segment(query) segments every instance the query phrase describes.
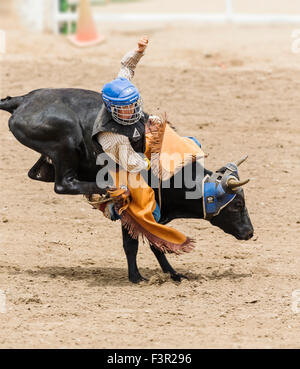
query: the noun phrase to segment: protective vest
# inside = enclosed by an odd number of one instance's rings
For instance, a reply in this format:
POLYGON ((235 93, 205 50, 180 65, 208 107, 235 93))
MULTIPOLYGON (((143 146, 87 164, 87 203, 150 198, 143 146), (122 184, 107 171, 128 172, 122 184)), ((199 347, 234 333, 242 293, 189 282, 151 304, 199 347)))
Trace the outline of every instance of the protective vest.
POLYGON ((134 150, 139 153, 145 153, 145 125, 148 120, 149 115, 144 112, 141 118, 137 123, 130 125, 122 125, 114 121, 110 112, 105 108, 104 103, 93 125, 92 139, 96 155, 103 153, 103 150, 97 139, 97 135, 102 132, 111 132, 123 135, 129 138, 129 140, 134 150))

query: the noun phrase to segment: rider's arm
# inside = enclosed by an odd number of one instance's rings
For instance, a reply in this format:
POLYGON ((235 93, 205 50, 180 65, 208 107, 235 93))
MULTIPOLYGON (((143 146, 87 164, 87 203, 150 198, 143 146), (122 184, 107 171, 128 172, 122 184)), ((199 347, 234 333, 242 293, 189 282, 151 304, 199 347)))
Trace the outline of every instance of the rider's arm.
POLYGON ((139 40, 138 45, 136 49, 129 52, 122 58, 121 63, 121 68, 118 77, 122 77, 127 78, 129 81, 133 78, 136 66, 144 54, 144 52, 147 46, 148 42, 148 38, 149 37, 145 36, 139 40))
POLYGON ((98 140, 106 154, 110 156, 113 161, 122 166, 126 171, 135 173, 143 170, 148 169, 149 163, 142 158, 132 147, 129 140, 126 136, 110 132, 104 132, 98 135, 98 140))
POLYGON ((144 54, 145 53, 140 53, 135 50, 129 52, 122 58, 121 63, 121 68, 118 77, 123 77, 128 79, 130 81, 133 77, 136 66, 141 58, 144 54))
MULTIPOLYGON (((129 140, 126 136, 110 132, 102 132, 97 137, 98 141, 107 155, 108 155, 117 163, 129 172, 139 172, 145 169, 149 169, 149 162, 145 161, 139 154, 135 152, 131 145, 129 140)), ((123 77, 129 80, 134 76, 134 72, 137 64, 143 55, 148 43, 148 37, 146 35, 138 41, 138 45, 136 49, 127 53, 123 58, 121 62, 121 68, 118 77, 123 77)))

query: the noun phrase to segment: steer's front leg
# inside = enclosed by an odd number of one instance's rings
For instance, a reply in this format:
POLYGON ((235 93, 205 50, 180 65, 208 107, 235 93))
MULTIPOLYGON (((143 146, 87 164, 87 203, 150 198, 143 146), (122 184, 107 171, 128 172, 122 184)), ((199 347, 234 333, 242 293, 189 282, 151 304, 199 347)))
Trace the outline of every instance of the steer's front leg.
POLYGON ((146 279, 142 277, 138 269, 136 261, 137 254, 138 248, 138 240, 132 238, 129 234, 127 230, 122 226, 123 246, 127 258, 128 268, 128 276, 129 280, 133 283, 138 283, 146 279))

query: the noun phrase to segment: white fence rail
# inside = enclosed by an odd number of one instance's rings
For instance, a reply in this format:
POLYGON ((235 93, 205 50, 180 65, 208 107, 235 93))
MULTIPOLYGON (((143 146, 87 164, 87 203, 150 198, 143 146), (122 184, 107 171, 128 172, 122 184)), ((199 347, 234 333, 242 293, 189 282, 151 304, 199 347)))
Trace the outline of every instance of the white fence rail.
MULTIPOLYGON (((126 14, 94 14, 94 19, 98 22, 113 22, 117 23, 124 22, 184 22, 207 23, 225 23, 248 24, 300 24, 300 15, 278 14, 247 14, 234 12, 234 0, 224 0, 224 13, 174 13, 162 14, 158 13, 126 14)), ((30 4, 29 12, 31 13, 31 22, 35 22, 32 16, 32 9, 35 9, 34 15, 36 24, 32 29, 43 30, 47 27, 45 21, 43 27, 43 20, 45 20, 45 10, 41 4, 48 8, 46 12, 51 19, 51 23, 47 19, 48 27, 55 33, 59 33, 59 25, 63 22, 76 22, 78 18, 78 14, 69 12, 63 13, 59 11, 59 0, 22 0, 24 9, 24 3, 30 4), (53 8, 49 12, 49 2, 53 8), (40 12, 40 16, 38 16, 37 12, 40 12), (33 5, 38 2, 39 5, 33 5)))
MULTIPOLYGON (((44 0, 39 1, 35 0, 14 0, 14 5, 15 9, 18 14, 22 24, 23 24, 30 29, 34 31, 43 31, 45 22, 45 4, 44 0)), ((55 2, 57 1, 53 0, 55 2)), ((52 19, 55 20, 55 18, 52 19)))

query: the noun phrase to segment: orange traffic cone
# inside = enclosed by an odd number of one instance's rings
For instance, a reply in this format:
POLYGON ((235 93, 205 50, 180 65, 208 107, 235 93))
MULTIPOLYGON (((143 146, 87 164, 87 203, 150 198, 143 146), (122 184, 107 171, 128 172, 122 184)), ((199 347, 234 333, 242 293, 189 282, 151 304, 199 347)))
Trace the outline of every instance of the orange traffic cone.
POLYGON ((92 46, 97 44, 103 41, 104 37, 98 34, 91 11, 90 4, 89 0, 80 0, 79 11, 79 19, 77 25, 77 30, 75 35, 69 36, 69 40, 77 46, 83 47, 86 46, 92 46))

